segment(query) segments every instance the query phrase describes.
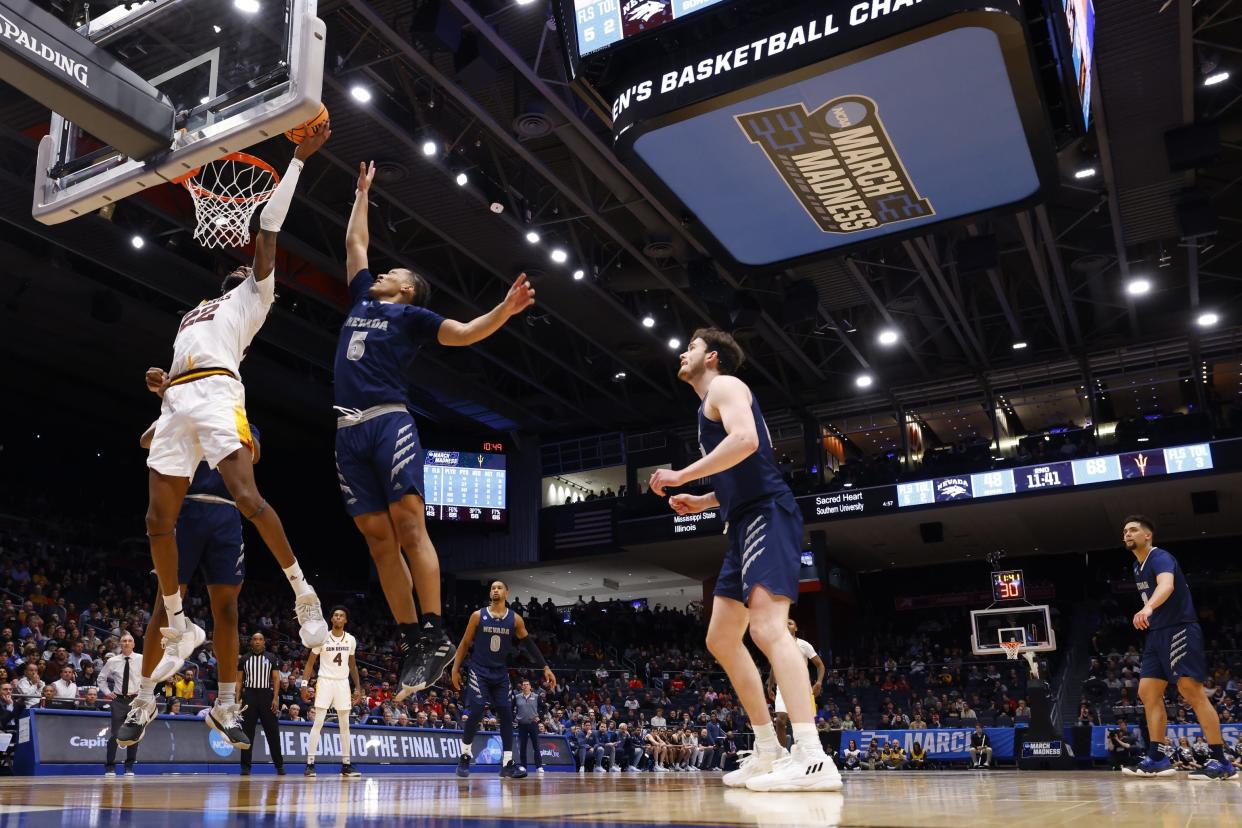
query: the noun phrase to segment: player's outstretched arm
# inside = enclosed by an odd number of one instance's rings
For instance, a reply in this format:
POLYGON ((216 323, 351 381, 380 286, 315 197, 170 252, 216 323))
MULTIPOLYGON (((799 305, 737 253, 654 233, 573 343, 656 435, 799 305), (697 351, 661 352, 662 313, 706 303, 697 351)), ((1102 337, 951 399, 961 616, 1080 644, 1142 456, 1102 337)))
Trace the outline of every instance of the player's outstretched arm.
POLYGON ((471 616, 456 652, 451 672, 451 678, 454 689, 460 691, 462 686, 461 667, 475 635, 479 624, 479 612, 473 612, 471 616))
POLYGON ((368 163, 360 163, 354 203, 347 226, 346 237, 346 280, 349 285, 358 272, 368 267, 369 229, 368 225, 369 191, 375 175, 375 165, 373 161, 368 163))
POLYGON ((253 270, 255 281, 263 281, 274 273, 277 247, 277 236, 287 215, 303 164, 312 155, 321 148, 331 134, 330 123, 323 123, 298 145, 289 166, 260 214, 260 230, 256 237, 253 270))
POLYGON ((658 496, 663 496, 665 488, 681 486, 690 481, 711 476, 735 466, 757 450, 759 445, 756 423, 751 407, 750 391, 744 383, 735 377, 724 375, 714 379, 704 400, 705 408, 716 408, 727 435, 713 451, 681 470, 657 469, 650 479, 650 487, 658 496))
MULTIPOLYGON (((720 504, 714 492, 701 495, 695 495, 686 493, 674 495, 669 498, 669 505, 677 515, 696 514, 711 508, 718 508, 720 504)), ((661 485, 673 485, 665 483, 661 485)))
POLYGON ((530 638, 523 619, 521 615, 515 613, 515 635, 520 646, 537 666, 542 666, 544 678, 550 690, 555 690, 557 686, 556 677, 532 638, 530 638))
POLYGON ((508 319, 534 304, 535 290, 528 281, 525 273, 521 273, 511 286, 503 300, 492 310, 466 323, 446 318, 439 328, 437 338, 441 345, 453 347, 469 346, 490 336, 502 327, 508 319))

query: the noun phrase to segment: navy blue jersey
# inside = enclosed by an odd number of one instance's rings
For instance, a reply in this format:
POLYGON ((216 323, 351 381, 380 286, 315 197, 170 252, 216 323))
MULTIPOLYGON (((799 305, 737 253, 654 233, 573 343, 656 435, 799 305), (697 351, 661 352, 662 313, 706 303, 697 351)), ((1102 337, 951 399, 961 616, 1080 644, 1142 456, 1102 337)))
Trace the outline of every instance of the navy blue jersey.
POLYGON ((1152 612, 1149 629, 1155 629, 1188 623, 1197 623, 1197 618, 1187 582, 1177 561, 1169 552, 1155 546, 1142 564, 1136 560, 1133 566, 1136 585, 1145 605, 1157 586, 1157 575, 1171 572, 1174 576, 1174 590, 1168 599, 1152 612))
POLYGON ((360 410, 387 403, 400 403, 408 405, 407 376, 413 361, 423 345, 436 340, 443 317, 425 308, 406 304, 383 302, 368 298, 367 293, 375 280, 369 270, 363 269, 356 274, 349 286, 353 306, 342 327, 334 363, 335 405, 360 410))
POLYGON ((513 610, 507 608, 502 618, 493 617, 488 607, 484 607, 479 612, 480 622, 474 639, 469 662, 472 669, 476 669, 493 674, 507 670, 510 657, 516 648, 516 616, 513 610))
MULTIPOLYGON (((755 422, 758 439, 758 449, 735 466, 713 475, 712 480, 716 497, 723 515, 728 519, 738 508, 761 500, 792 493, 778 469, 768 429, 756 398, 752 393, 751 409, 755 422)), ((706 456, 724 440, 726 433, 723 423, 708 418, 701 403, 698 413, 698 439, 701 452, 706 456)))
MULTIPOLYGON (((217 469, 212 469, 206 461, 202 461, 196 470, 187 491, 187 495, 201 494, 217 496, 232 501, 232 496, 228 490, 221 474, 217 469)), ((259 429, 251 422, 249 426, 253 440, 258 442, 260 438, 259 429)))

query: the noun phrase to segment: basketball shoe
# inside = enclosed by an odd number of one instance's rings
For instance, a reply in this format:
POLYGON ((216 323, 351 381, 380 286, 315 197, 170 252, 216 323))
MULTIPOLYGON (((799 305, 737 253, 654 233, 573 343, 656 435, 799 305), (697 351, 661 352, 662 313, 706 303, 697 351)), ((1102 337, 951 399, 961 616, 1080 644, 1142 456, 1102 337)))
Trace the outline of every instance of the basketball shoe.
POLYGON ((1129 767, 1124 767, 1122 771, 1124 775, 1144 777, 1165 777, 1174 776, 1177 772, 1168 756, 1162 754, 1157 760, 1149 756, 1144 758, 1137 766, 1129 767))
POLYGON ((524 766, 516 764, 512 759, 500 771, 501 778, 506 778, 519 779, 526 778, 528 774, 524 766))
POLYGON ((243 731, 239 716, 244 708, 237 704, 221 704, 218 700, 210 710, 206 718, 206 722, 210 728, 221 734, 233 747, 245 750, 251 748, 251 743, 243 731))
POLYGON ((143 701, 136 699, 131 704, 129 711, 116 736, 117 742, 120 747, 128 747, 136 744, 142 739, 148 725, 156 718, 157 713, 155 700, 143 701))
POLYGON ((785 748, 778 748, 777 752, 771 753, 762 753, 758 751, 738 751, 739 763, 738 768, 726 774, 722 778, 723 783, 728 787, 739 788, 746 787, 749 779, 771 772, 774 762, 789 756, 785 748))
POLYGON ((360 771, 354 767, 351 763, 345 761, 342 765, 340 774, 342 778, 349 779, 354 779, 361 778, 362 775, 360 771))
POLYGON ((295 614, 300 625, 299 636, 304 646, 308 648, 314 648, 322 645, 327 635, 328 627, 324 620, 320 602, 316 593, 312 590, 305 594, 298 596, 295 602, 295 614))
POLYGON ((1238 779, 1237 771, 1231 762, 1212 759, 1202 768, 1188 773, 1188 779, 1192 781, 1224 781, 1238 779))
POLYGON ((466 778, 470 776, 471 755, 463 752, 459 757, 456 770, 457 777, 466 778))
POLYGON ((164 654, 150 677, 157 683, 169 680, 179 671, 184 663, 206 639, 205 632, 199 625, 187 621, 186 630, 178 630, 172 627, 161 628, 161 643, 164 650, 164 654))
POLYGON ((773 762, 771 771, 765 774, 750 776, 746 782, 746 787, 753 791, 840 791, 842 787, 841 777, 831 759, 820 749, 811 748, 796 742, 788 755, 773 762))

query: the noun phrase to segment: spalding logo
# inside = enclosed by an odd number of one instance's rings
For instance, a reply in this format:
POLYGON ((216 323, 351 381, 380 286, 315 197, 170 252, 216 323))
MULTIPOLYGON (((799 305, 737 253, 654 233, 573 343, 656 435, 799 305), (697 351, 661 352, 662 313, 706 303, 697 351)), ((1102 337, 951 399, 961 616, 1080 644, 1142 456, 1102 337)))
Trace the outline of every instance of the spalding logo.
POLYGON ((209 742, 210 746, 215 753, 222 757, 227 757, 232 754, 234 749, 231 743, 224 738, 221 734, 214 730, 209 730, 209 742))

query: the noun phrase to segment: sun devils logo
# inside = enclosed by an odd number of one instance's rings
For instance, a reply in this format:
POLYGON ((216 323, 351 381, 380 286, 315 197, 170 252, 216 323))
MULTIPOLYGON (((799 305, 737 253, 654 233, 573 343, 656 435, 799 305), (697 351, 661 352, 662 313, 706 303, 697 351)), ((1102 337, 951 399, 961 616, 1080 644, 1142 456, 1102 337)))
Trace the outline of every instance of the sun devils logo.
POLYGON ((758 144, 789 188, 821 230, 827 233, 853 233, 893 223, 935 215, 931 202, 918 193, 880 119, 876 102, 864 96, 850 95, 833 99, 811 113, 802 102, 736 116, 737 123, 751 143, 758 144))
POLYGON ((1145 454, 1139 453, 1133 458, 1140 475, 1141 476, 1145 477, 1149 458, 1145 454))

